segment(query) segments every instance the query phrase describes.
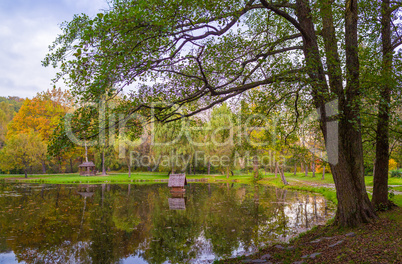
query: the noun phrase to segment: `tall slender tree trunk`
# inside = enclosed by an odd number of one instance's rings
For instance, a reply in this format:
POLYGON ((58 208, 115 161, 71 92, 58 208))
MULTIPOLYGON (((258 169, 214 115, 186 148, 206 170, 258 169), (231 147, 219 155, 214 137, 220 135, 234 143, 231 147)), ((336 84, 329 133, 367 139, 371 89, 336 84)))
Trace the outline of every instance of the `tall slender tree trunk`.
POLYGON ((58 161, 58 172, 61 173, 62 172, 61 163, 61 157, 59 156, 57 157, 58 161))
POLYGON ((375 175, 375 166, 376 162, 374 159, 373 166, 373 179, 375 175))
POLYGON ((253 169, 254 179, 258 179, 259 175, 259 167, 258 156, 256 155, 254 155, 253 160, 253 169))
POLYGON ((305 164, 304 169, 305 167, 305 177, 309 176, 308 175, 308 164, 305 164))
POLYGON ((27 168, 24 169, 25 178, 27 178, 27 168))
POLYGON ((129 164, 128 167, 128 177, 131 178, 131 164, 129 164))
POLYGON ((71 157, 69 160, 70 161, 70 165, 71 173, 73 173, 73 161, 71 157))
POLYGON ((294 167, 294 176, 296 176, 297 172, 297 165, 295 162, 294 167))
POLYGON ((108 174, 106 174, 105 163, 105 154, 103 149, 102 151, 102 175, 104 176, 108 174))
POLYGON ((389 128, 391 95, 392 85, 392 68, 393 54, 391 38, 391 19, 390 0, 382 0, 381 14, 382 14, 381 22, 382 52, 383 57, 382 66, 382 80, 380 90, 380 96, 378 106, 377 131, 376 140, 376 154, 372 202, 375 207, 380 208, 385 208, 391 204, 388 198, 388 182, 389 160, 389 128))
POLYGON ((277 178, 278 168, 278 164, 279 163, 275 162, 275 178, 277 178))
POLYGON ((315 162, 313 159, 312 166, 312 177, 315 177, 315 173, 316 167, 315 162))
POLYGON ((88 162, 88 150, 87 145, 85 140, 84 144, 85 148, 85 161, 88 162))
POLYGON ((44 160, 42 160, 42 173, 45 174, 46 174, 46 165, 44 160))
POLYGON ((283 166, 279 168, 281 179, 284 185, 288 185, 288 181, 287 183, 286 179, 284 175, 284 171, 283 166))
POLYGON ((324 163, 323 166, 322 178, 320 179, 324 180, 325 178, 325 171, 326 167, 324 163))

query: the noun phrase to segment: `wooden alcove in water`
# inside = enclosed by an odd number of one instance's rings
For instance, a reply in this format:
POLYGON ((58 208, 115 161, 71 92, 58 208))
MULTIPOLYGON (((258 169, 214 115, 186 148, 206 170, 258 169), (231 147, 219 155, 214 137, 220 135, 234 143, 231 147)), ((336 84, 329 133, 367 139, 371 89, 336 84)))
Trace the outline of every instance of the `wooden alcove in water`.
POLYGON ((185 193, 185 191, 184 186, 187 185, 187 181, 186 176, 185 174, 170 174, 168 184, 169 189, 170 187, 170 192, 173 193, 185 193))

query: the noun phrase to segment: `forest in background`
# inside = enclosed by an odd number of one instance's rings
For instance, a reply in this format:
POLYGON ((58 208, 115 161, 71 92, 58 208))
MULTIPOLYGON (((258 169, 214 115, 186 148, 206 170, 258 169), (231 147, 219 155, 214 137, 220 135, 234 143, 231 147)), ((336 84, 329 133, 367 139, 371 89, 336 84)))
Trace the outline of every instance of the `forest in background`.
MULTIPOLYGON (((131 171, 139 172, 143 171, 182 172, 202 174, 223 174, 227 175, 253 173, 258 175, 261 170, 272 173, 295 172, 312 172, 316 173, 331 172, 326 162, 323 140, 318 128, 318 122, 309 122, 290 134, 292 115, 281 110, 281 106, 271 113, 269 120, 258 115, 259 109, 254 101, 259 90, 246 96, 240 101, 232 104, 223 103, 204 114, 165 124, 155 123, 141 128, 138 123, 123 133, 117 134, 112 142, 107 134, 106 145, 99 140, 87 150, 89 160, 94 162, 98 170, 126 172, 131 171)), ((39 93, 32 100, 15 97, 0 97, 0 173, 21 174, 25 171, 29 174, 56 173, 77 173, 79 165, 85 161, 85 147, 72 144, 65 148, 51 146, 50 153, 47 148, 59 140, 67 112, 73 108, 73 100, 69 91, 54 89, 39 93)), ((402 149, 400 139, 396 137, 391 140, 392 149, 389 164, 391 173, 398 174, 398 168, 402 167, 402 149)), ((367 133, 364 145, 365 155, 365 175, 373 175, 375 151, 374 144, 367 133)), ((94 111, 91 122, 99 122, 99 112, 94 111)), ((113 118, 109 114, 105 120, 113 118)))

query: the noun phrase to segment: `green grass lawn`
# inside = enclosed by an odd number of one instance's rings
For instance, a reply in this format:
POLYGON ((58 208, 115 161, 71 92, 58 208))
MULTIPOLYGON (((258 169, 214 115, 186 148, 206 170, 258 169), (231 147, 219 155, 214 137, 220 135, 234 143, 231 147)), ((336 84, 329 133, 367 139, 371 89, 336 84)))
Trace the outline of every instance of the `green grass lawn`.
POLYGON ((322 194, 326 199, 331 201, 337 204, 336 193, 333 188, 330 188, 330 185, 335 183, 334 182, 331 174, 326 173, 324 180, 322 180, 322 174, 316 173, 316 177, 312 177, 312 173, 309 173, 306 178, 305 173, 296 173, 296 177, 293 173, 285 173, 285 177, 289 184, 285 186, 282 182, 279 175, 275 179, 275 175, 270 173, 266 175, 263 179, 259 181, 260 184, 264 184, 271 185, 282 188, 297 190, 301 190, 318 193, 322 194), (319 185, 321 185, 327 186, 325 187, 319 185))
MULTIPOLYGON (((11 179, 23 182, 38 183, 61 184, 70 184, 89 183, 93 184, 100 183, 153 183, 163 180, 168 180, 167 172, 132 172, 130 179, 127 173, 121 173, 113 172, 106 176, 96 175, 98 176, 81 176, 77 173, 67 174, 43 174, 29 175, 26 180, 23 175, 0 174, 0 180, 5 179, 11 179)), ((289 185, 287 186, 283 185, 279 175, 275 178, 275 174, 261 172, 262 180, 258 181, 261 184, 271 185, 282 188, 302 190, 313 192, 321 194, 329 200, 336 203, 336 191, 331 187, 334 182, 331 174, 327 173, 322 181, 322 173, 316 173, 316 177, 312 177, 311 171, 306 178, 304 173, 297 173, 296 176, 292 173, 284 173, 289 185)), ((201 174, 191 175, 187 174, 187 179, 207 179, 208 182, 225 181, 233 181, 245 183, 250 183, 254 180, 252 174, 245 174, 238 173, 228 178, 224 175, 207 175, 201 174)), ((389 178, 389 185, 402 185, 402 178, 389 178)), ((397 205, 402 206, 402 195, 394 195, 393 200, 397 205)), ((367 186, 373 186, 373 176, 366 176, 365 181, 367 186)), ((402 186, 391 188, 396 191, 402 191, 402 186)))
MULTIPOLYGON (((81 176, 77 173, 65 174, 43 174, 29 175, 26 180, 23 175, 12 175, 10 174, 0 175, 0 179, 10 179, 22 182, 41 183, 63 184, 80 183, 114 183, 147 182, 157 182, 161 180, 168 180, 168 176, 166 172, 132 172, 130 178, 128 177, 128 173, 111 173, 106 176, 97 175, 95 176, 81 176)), ((227 179, 225 175, 199 175, 201 174, 191 175, 187 174, 187 179, 208 179, 208 181, 231 181, 235 180, 238 182, 248 182, 252 181, 252 175, 238 175, 232 176, 227 179)))
MULTIPOLYGON (((285 177, 289 184, 290 185, 285 186, 282 182, 279 175, 275 178, 274 174, 269 173, 258 183, 272 185, 282 188, 303 190, 322 194, 327 199, 337 204, 336 193, 333 188, 327 188, 334 184, 332 174, 327 173, 324 180, 322 180, 322 174, 316 173, 316 177, 312 177, 311 171, 306 178, 305 173, 297 173, 296 176, 292 173, 285 173, 285 177), (325 186, 318 186, 323 185, 325 186)), ((389 185, 402 185, 402 179, 400 178, 389 178, 389 185)), ((402 195, 396 195, 391 198, 397 206, 402 206, 402 195)), ((366 186, 373 186, 373 176, 366 176, 365 179, 366 186)), ((392 190, 398 191, 402 191, 402 186, 396 187, 391 187, 392 190)), ((369 195, 370 199, 371 197, 370 193, 369 195)))
MULTIPOLYGON (((402 185, 402 178, 393 178, 389 177, 388 180, 388 184, 391 185, 402 185)), ((366 176, 365 179, 366 185, 369 186, 373 186, 373 176, 366 176)))

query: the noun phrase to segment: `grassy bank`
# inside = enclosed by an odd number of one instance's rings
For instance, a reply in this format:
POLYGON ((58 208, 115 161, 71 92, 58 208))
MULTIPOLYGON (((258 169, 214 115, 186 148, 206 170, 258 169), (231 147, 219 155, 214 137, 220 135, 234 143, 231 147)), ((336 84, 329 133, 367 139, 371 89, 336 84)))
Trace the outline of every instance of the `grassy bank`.
POLYGON ((257 263, 267 261, 263 263, 367 263, 402 263, 402 208, 399 207, 387 212, 381 212, 377 221, 351 229, 342 229, 329 225, 316 227, 293 240, 289 244, 275 245, 262 249, 256 254, 237 258, 218 261, 215 263, 257 263))
MULTIPOLYGON (((295 175, 292 173, 285 173, 285 177, 289 184, 285 186, 279 177, 275 177, 274 174, 268 174, 261 180, 257 183, 275 186, 281 188, 291 189, 298 190, 303 190, 322 194, 325 198, 335 203, 337 203, 335 187, 334 186, 334 182, 331 174, 326 174, 324 180, 321 179, 322 175, 320 174, 316 174, 316 177, 312 177, 312 173, 309 173, 307 178, 304 173, 298 173, 295 175)), ((397 187, 390 187, 391 190, 397 192, 402 192, 402 178, 389 178, 389 185, 401 185, 397 187)), ((366 176, 365 181, 370 198, 371 198, 372 189, 373 183, 373 176, 366 176)), ((402 206, 402 195, 392 195, 392 201, 399 206, 402 206)))
MULTIPOLYGON (((237 258, 218 261, 217 263, 257 263, 261 262, 268 263, 360 263, 402 263, 402 195, 395 195, 392 200, 399 206, 390 211, 382 212, 378 212, 379 219, 371 223, 362 225, 356 228, 350 229, 341 229, 328 224, 324 226, 318 226, 294 239, 289 244, 275 245, 262 249, 257 253, 252 255, 237 258)), ((320 174, 313 178, 311 173, 306 177, 302 172, 295 175, 289 173, 285 175, 289 185, 284 186, 278 175, 277 179, 273 174, 266 175, 259 183, 289 189, 303 190, 322 194, 330 201, 337 202, 333 179, 328 173, 323 181, 320 174)), ((372 192, 373 177, 365 177, 368 192, 372 192)), ((402 185, 402 179, 394 178, 389 178, 389 185, 402 185)), ((393 187, 395 191, 401 187, 393 187)))
POLYGON ((284 185, 279 177, 280 176, 276 177, 270 174, 266 176, 261 180, 258 183, 265 185, 269 185, 293 190, 301 190, 318 193, 322 194, 326 199, 331 201, 337 204, 336 194, 335 190, 331 184, 334 184, 332 177, 332 175, 327 174, 325 179, 321 181, 321 177, 312 177, 310 174, 307 178, 304 173, 296 174, 296 177, 293 173, 286 174, 285 172, 285 177, 289 184, 290 185, 284 185))
MULTIPOLYGON (((131 183, 151 183, 167 181, 169 177, 166 172, 161 173, 157 172, 136 172, 131 174, 131 177, 128 177, 128 173, 110 173, 106 176, 99 175, 93 176, 81 176, 77 173, 67 174, 45 174, 29 175, 29 178, 24 178, 24 175, 0 175, 0 180, 6 180, 22 182, 35 183, 62 184, 70 184, 89 183, 93 184, 102 183, 120 183, 124 184, 131 183)), ((195 175, 186 175, 188 180, 201 180, 210 182, 221 181, 230 181, 243 182, 247 183, 252 181, 252 175, 237 175, 227 178, 223 175, 201 175, 197 174, 195 175)))

